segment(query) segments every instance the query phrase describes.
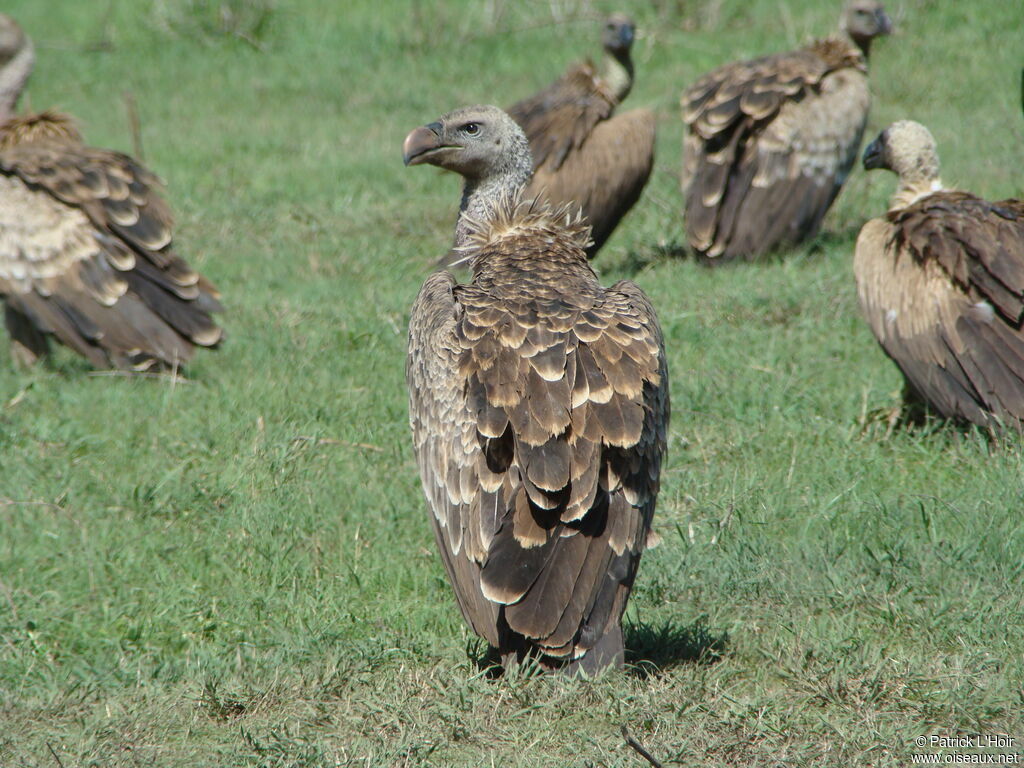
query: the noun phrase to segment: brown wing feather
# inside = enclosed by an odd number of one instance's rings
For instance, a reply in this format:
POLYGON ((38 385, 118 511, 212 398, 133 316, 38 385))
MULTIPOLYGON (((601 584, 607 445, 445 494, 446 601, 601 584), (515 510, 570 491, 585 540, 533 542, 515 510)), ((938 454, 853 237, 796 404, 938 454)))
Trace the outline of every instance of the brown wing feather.
POLYGON ((580 148, 587 140, 596 125, 611 116, 615 105, 612 97, 600 82, 594 67, 589 61, 570 67, 562 77, 540 92, 515 104, 506 111, 522 127, 529 141, 535 169, 545 168, 552 172, 558 170, 572 151, 580 148))
POLYGON ((752 258, 783 243, 795 243, 814 235, 853 165, 865 125, 869 101, 863 61, 857 52, 838 40, 825 40, 794 52, 726 65, 702 78, 683 95, 682 104, 687 133, 684 140, 682 181, 688 239, 695 251, 710 259, 752 258))
POLYGON ((902 370, 912 391, 943 416, 983 425, 992 423, 992 417, 1018 425, 1024 417, 1024 212, 1021 201, 987 202, 965 193, 941 192, 867 223, 858 238, 855 269, 862 309, 882 347, 902 370))
POLYGON ((171 366, 189 359, 195 345, 214 346, 223 334, 209 314, 220 310, 217 291, 173 252, 171 245, 172 218, 166 204, 156 191, 158 179, 125 155, 66 143, 44 141, 20 145, 0 153, 0 228, 4 233, 0 247, 0 291, 12 313, 7 327, 16 337, 29 319, 42 333, 51 334, 89 359, 94 365, 134 368, 157 364, 171 366))
POLYGON ((618 627, 654 509, 668 417, 668 384, 661 334, 649 302, 632 282, 602 289, 585 263, 579 246, 548 229, 541 240, 532 232, 511 231, 491 245, 471 286, 457 286, 449 274, 435 275, 425 283, 411 315, 407 374, 415 448, 438 539, 462 612, 475 631, 506 654, 526 644, 548 656, 577 658, 618 627), (471 482, 454 485, 468 470, 471 482))
POLYGON ((992 203, 965 192, 949 191, 929 195, 907 207, 890 213, 887 218, 893 225, 894 247, 907 248, 917 262, 933 261, 939 264, 962 289, 978 294, 991 302, 1008 321, 1018 323, 1024 311, 1024 215, 1022 200, 1010 200, 992 203))
POLYGON ((542 194, 553 204, 576 203, 580 205, 585 219, 591 224, 593 244, 588 248, 588 257, 593 257, 638 199, 650 176, 653 164, 655 139, 655 122, 653 114, 647 110, 633 110, 598 123, 583 145, 568 154, 563 164, 556 172, 548 166, 539 167, 525 194, 528 198, 542 194))

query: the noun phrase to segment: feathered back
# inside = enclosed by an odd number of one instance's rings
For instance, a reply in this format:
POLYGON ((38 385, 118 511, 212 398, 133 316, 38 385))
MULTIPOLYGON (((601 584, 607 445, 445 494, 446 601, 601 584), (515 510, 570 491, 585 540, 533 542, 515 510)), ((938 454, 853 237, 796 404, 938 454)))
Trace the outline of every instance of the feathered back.
POLYGON ((439 548, 464 616, 473 629, 506 656, 537 651, 548 659, 579 660, 591 673, 601 666, 622 664, 621 617, 650 528, 668 422, 668 380, 662 338, 653 309, 638 287, 625 281, 603 289, 585 258, 590 228, 571 207, 552 208, 505 193, 488 206, 486 219, 466 220, 463 252, 472 265, 473 281, 460 286, 447 271, 427 279, 411 312, 407 369, 414 446, 439 548))
MULTIPOLYGON (((511 107, 509 113, 523 129, 529 141, 534 161, 534 178, 526 193, 527 197, 541 196, 555 204, 576 203, 592 226, 593 241, 586 251, 591 258, 638 199, 651 174, 655 141, 655 122, 653 114, 645 109, 616 115, 615 111, 632 82, 632 68, 609 56, 609 62, 623 82, 617 89, 603 78, 590 60, 572 66, 551 86, 511 107)), ((628 48, 618 55, 628 58, 628 48)), ((630 23, 622 17, 620 24, 630 23)))
POLYGON ((708 261, 756 257, 780 245, 797 243, 814 235, 852 167, 862 137, 870 101, 866 77, 866 61, 861 50, 849 40, 829 37, 794 51, 728 64, 708 73, 684 92, 681 104, 687 134, 684 140, 682 186, 685 202, 685 223, 690 246, 708 261))
POLYGON ((549 87, 509 108, 508 113, 523 129, 530 143, 535 169, 547 166, 554 172, 561 167, 569 153, 582 147, 596 124, 611 117, 617 103, 608 88, 602 83, 592 62, 588 61, 573 66, 558 80, 549 87))
POLYGON ((0 126, 0 295, 4 299, 6 324, 18 358, 29 363, 46 354, 50 336, 86 357, 94 366, 133 369, 177 366, 189 360, 196 346, 215 347, 224 335, 210 314, 221 310, 217 290, 175 253, 172 244, 173 216, 161 193, 163 185, 157 177, 126 154, 84 146, 73 119, 54 111, 10 119, 0 126))
POLYGON ((990 202, 962 191, 942 191, 927 196, 905 208, 890 211, 885 217, 892 227, 889 248, 908 254, 920 265, 930 262, 937 264, 959 288, 977 298, 989 301, 1006 321, 1019 325, 1024 317, 1024 201, 1016 200, 990 202))

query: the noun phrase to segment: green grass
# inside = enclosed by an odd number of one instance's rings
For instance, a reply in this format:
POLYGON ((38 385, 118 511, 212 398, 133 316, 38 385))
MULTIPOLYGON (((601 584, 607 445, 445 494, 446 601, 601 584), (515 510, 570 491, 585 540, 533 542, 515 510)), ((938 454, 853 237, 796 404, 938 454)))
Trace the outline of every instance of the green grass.
MULTIPOLYGON (((674 408, 669 457, 656 522, 664 542, 645 556, 627 618, 634 670, 591 681, 485 678, 474 663, 481 649, 461 622, 435 552, 409 444, 403 372, 406 322, 418 284, 450 241, 458 179, 400 165, 405 132, 464 102, 510 103, 547 82, 571 60, 594 52, 598 26, 572 3, 211 2, 172 0, 134 3, 16 0, 8 8, 37 40, 40 59, 30 90, 33 107, 57 106, 78 115, 92 144, 133 149, 122 93, 135 94, 146 161, 166 179, 179 222, 179 248, 223 290, 229 339, 218 353, 198 355, 187 383, 95 375, 68 352, 30 373, 0 361, 0 766, 644 766, 619 733, 622 724, 665 765, 906 765, 917 735, 974 732, 1024 734, 1024 496, 1020 442, 942 427, 887 432, 874 414, 897 404, 901 380, 858 315, 850 265, 856 229, 883 209, 894 179, 855 172, 817 243, 769 264, 710 271, 680 257, 678 94, 702 71, 733 58, 778 50, 833 28, 838 8, 808 0, 684 0, 637 3, 639 80, 629 103, 657 110, 660 130, 656 171, 644 197, 598 258, 604 281, 633 277, 656 304, 668 339, 674 408)), ((927 123, 939 141, 947 181, 993 198, 1023 194, 1024 126, 1020 112, 1020 11, 1013 2, 907 0, 893 8, 901 32, 875 47, 870 135, 903 116, 927 123)))

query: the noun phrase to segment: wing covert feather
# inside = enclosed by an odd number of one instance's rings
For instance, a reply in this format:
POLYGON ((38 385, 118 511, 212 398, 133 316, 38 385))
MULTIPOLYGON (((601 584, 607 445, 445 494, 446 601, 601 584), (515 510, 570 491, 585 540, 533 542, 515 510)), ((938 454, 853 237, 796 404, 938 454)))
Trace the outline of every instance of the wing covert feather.
MULTIPOLYGON (((504 284, 505 273, 461 287, 446 273, 426 280, 410 319, 408 371, 410 415, 421 475, 445 562, 464 615, 477 632, 500 649, 512 635, 524 638, 548 656, 579 657, 619 621, 653 516, 668 419, 668 381, 661 333, 649 301, 633 283, 624 282, 603 290, 583 263, 588 276, 566 302, 550 294, 550 286, 571 283, 528 272, 504 284), (454 476, 453 467, 485 468, 491 479, 455 494, 446 487, 454 476), (462 525, 461 547, 450 529, 462 525), (499 339, 519 342, 505 347, 499 339), (610 569, 622 557, 622 568, 610 569), (501 438, 493 437, 504 424, 501 438)), ((511 235, 503 246, 508 254, 524 251, 511 235)))
POLYGON ((685 92, 681 103, 687 130, 683 147, 682 189, 684 194, 687 234, 691 247, 707 259, 753 258, 783 243, 796 243, 814 235, 852 168, 865 126, 870 100, 863 58, 847 44, 830 38, 794 52, 726 65, 708 74, 685 92))

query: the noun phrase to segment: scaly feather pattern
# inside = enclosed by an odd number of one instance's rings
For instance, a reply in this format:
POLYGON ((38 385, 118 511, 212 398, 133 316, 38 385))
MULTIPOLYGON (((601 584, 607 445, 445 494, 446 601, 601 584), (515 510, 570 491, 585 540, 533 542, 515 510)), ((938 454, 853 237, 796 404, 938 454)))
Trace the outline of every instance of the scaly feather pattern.
POLYGON ((705 75, 683 93, 681 105, 686 131, 683 147, 682 185, 686 232, 690 247, 707 263, 756 258, 780 246, 799 243, 815 235, 856 160, 870 105, 866 59, 871 36, 888 33, 891 22, 875 0, 855 0, 848 9, 844 26, 848 36, 823 39, 795 51, 727 64, 705 75))
POLYGON ((463 248, 474 273, 471 283, 460 286, 449 273, 435 274, 425 282, 411 313, 407 373, 415 450, 440 549, 465 619, 505 656, 538 653, 550 664, 578 659, 588 668, 621 661, 621 617, 651 525, 669 417, 668 377, 661 333, 652 307, 638 287, 627 280, 603 289, 586 261, 587 227, 567 212, 505 196, 486 221, 472 222, 463 248), (602 658, 588 653, 596 647, 608 651, 602 658))
POLYGON ((223 334, 210 315, 220 310, 217 290, 175 253, 172 243, 173 220, 156 177, 125 154, 83 146, 68 119, 44 113, 10 122, 0 134, 11 145, 0 153, 0 294, 4 299, 7 324, 18 357, 29 363, 47 352, 46 339, 51 336, 85 356, 94 366, 133 369, 178 365, 190 359, 195 346, 216 346, 223 334))

